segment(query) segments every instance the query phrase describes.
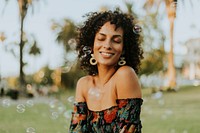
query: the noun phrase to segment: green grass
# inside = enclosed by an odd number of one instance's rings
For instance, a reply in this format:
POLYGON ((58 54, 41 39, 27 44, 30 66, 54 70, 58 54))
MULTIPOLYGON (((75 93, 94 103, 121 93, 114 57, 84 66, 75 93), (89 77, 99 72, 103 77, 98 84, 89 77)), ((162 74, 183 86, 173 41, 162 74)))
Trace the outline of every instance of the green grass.
POLYGON ((143 132, 146 133, 199 133, 200 131, 200 114, 199 116, 200 110, 200 86, 198 87, 185 87, 181 88, 178 92, 172 92, 164 93, 163 96, 158 99, 153 99, 150 95, 146 95, 147 92, 145 92, 144 103, 142 107, 142 112, 141 116, 143 125, 143 132))
MULTIPOLYGON (((198 87, 185 87, 181 88, 178 92, 163 93, 162 97, 157 99, 153 99, 150 93, 150 90, 143 90, 144 98, 144 103, 142 107, 141 118, 143 125, 142 129, 143 133, 199 133, 200 131, 200 86, 198 87)), ((11 101, 11 106, 3 106, 3 99, 0 99, 0 133, 67 133, 69 125, 70 120, 69 111, 72 107, 68 101, 67 103, 67 97, 74 95, 74 92, 62 92, 62 95, 56 95, 60 102, 62 100, 63 106, 59 101, 55 101, 51 104, 55 106, 50 106, 49 104, 53 100, 47 99, 41 102, 41 98, 39 103, 34 102, 33 106, 27 106, 27 100, 19 100, 16 102, 11 101), (17 108, 18 104, 23 104, 22 109, 23 113, 18 113, 17 108), (60 112, 56 115, 52 116, 51 112, 60 112), (25 131, 31 128, 35 129, 31 132, 25 131)))
POLYGON ((0 133, 24 133, 28 132, 29 128, 33 128, 32 132, 33 131, 35 130, 36 133, 57 133, 66 131, 65 127, 63 126, 68 126, 63 118, 59 116, 57 119, 52 119, 51 116, 50 111, 47 109, 49 108, 47 105, 43 104, 38 104, 33 107, 26 109, 24 113, 18 113, 15 106, 10 107, 1 109, 0 114, 0 133))
POLYGON ((73 95, 75 93, 71 92, 65 92, 64 95, 62 91, 62 95, 55 95, 53 96, 60 100, 56 100, 52 98, 54 97, 47 98, 29 99, 28 100, 31 100, 33 104, 27 104, 27 100, 28 99, 22 99, 15 101, 10 100, 5 102, 8 98, 0 99, 0 133, 67 133, 68 131, 70 118, 71 116, 70 112, 72 108, 72 104, 67 100, 68 97, 73 95), (38 102, 36 104, 36 101, 40 101, 38 102))

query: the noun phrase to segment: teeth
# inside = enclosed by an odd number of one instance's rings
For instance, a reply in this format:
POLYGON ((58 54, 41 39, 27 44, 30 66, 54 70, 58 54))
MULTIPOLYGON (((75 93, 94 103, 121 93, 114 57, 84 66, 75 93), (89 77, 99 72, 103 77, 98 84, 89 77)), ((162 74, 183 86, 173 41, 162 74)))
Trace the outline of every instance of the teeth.
POLYGON ((112 56, 112 54, 108 53, 106 53, 102 52, 103 55, 108 56, 112 56))

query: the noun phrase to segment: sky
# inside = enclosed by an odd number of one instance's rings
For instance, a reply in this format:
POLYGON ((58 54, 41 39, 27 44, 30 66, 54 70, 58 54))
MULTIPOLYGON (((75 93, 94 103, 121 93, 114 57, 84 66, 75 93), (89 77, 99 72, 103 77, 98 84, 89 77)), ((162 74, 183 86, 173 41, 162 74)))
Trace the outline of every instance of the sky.
MULTIPOLYGON (((25 31, 30 37, 33 33, 38 43, 38 45, 41 49, 41 56, 35 57, 25 56, 24 60, 28 62, 28 64, 25 68, 25 73, 33 73, 37 71, 42 67, 46 65, 54 69, 63 65, 63 56, 64 56, 62 47, 55 40, 56 35, 51 29, 52 20, 60 22, 65 18, 71 18, 76 24, 84 20, 82 16, 89 12, 94 11, 98 11, 101 6, 106 6, 112 9, 116 7, 120 7, 124 11, 126 11, 124 0, 96 0, 94 3, 94 0, 40 0, 35 9, 33 14, 29 13, 25 21, 25 31)), ((10 0, 4 10, 4 4, 5 6, 4 0, 0 0, 0 33, 4 32, 7 38, 4 42, 0 42, 0 73, 2 77, 15 76, 19 75, 19 62, 17 58, 13 56, 10 52, 5 51, 5 46, 11 45, 8 49, 14 44, 16 48, 15 51, 18 52, 17 46, 13 42, 19 39, 19 26, 18 9, 17 5, 16 0, 10 0)), ((195 38, 200 37, 200 15, 198 14, 200 11, 200 2, 197 0, 192 0, 194 5, 191 5, 185 0, 185 4, 180 0, 180 6, 178 6, 177 15, 175 22, 174 36, 175 48, 175 52, 179 54, 184 54, 186 50, 184 46, 181 44, 191 38, 195 38)), ((166 16, 162 23, 163 28, 168 40, 169 32, 169 23, 166 16)), ((141 8, 142 2, 137 0, 137 5, 133 8, 137 9, 141 8)), ((166 50, 170 49, 166 44, 166 50)), ((128 0, 130 2, 132 1, 128 0)))

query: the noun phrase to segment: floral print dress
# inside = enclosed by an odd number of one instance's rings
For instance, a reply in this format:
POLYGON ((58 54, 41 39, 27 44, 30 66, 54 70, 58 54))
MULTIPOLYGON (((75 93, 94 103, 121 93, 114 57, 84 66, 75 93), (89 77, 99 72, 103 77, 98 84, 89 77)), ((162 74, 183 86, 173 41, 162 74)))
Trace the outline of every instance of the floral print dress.
POLYGON ((70 133, 119 133, 122 128, 126 125, 127 126, 126 130, 127 129, 132 125, 134 125, 134 133, 141 133, 141 129, 142 127, 140 119, 141 106, 143 101, 141 98, 131 98, 127 99, 118 99, 116 100, 117 106, 113 106, 107 109, 100 111, 92 111, 88 109, 86 102, 82 102, 76 103, 74 105, 74 110, 72 113, 72 117, 70 127, 70 133))

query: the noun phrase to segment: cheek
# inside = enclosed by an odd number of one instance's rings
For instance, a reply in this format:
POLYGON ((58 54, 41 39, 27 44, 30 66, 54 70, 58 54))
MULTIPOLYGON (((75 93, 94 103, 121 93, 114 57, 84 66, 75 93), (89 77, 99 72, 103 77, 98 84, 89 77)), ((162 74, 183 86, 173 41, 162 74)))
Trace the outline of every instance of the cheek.
POLYGON ((93 53, 96 53, 94 52, 98 51, 98 47, 99 46, 95 45, 93 47, 93 53))
POLYGON ((122 45, 118 47, 116 47, 116 49, 120 55, 122 54, 123 50, 123 45, 122 45))
POLYGON ((98 41, 94 41, 93 50, 98 49, 100 45, 98 41))

